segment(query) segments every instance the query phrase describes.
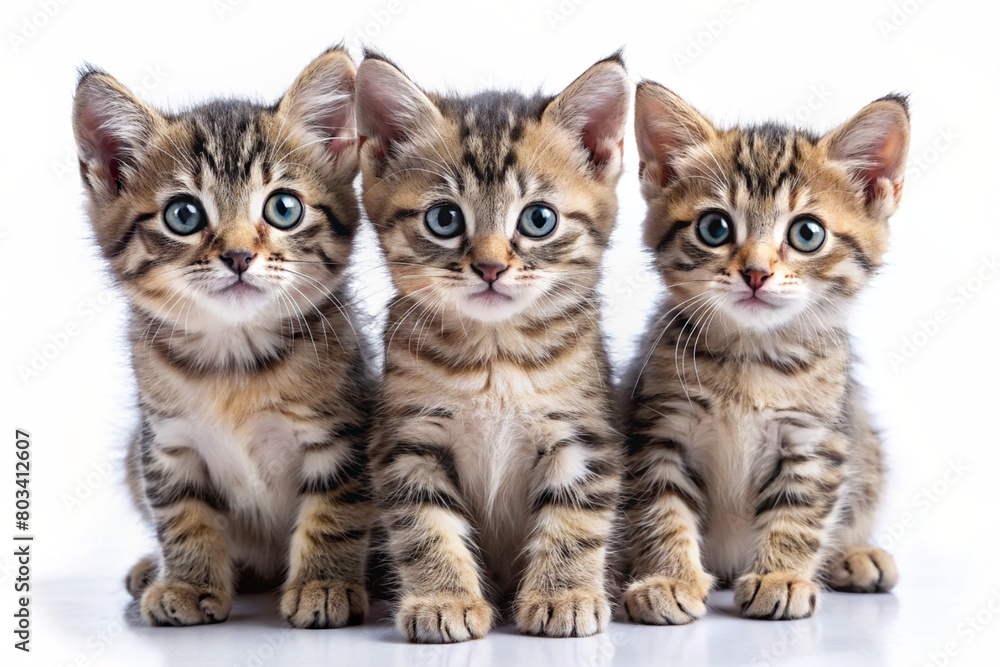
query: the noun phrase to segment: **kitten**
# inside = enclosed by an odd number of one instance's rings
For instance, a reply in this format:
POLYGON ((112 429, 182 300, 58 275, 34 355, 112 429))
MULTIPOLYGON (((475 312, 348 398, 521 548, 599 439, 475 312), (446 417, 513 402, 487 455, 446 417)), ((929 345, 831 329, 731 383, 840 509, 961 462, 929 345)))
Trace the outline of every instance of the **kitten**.
POLYGON ((888 591, 898 580, 893 558, 868 542, 885 476, 881 446, 851 375, 852 358, 847 330, 849 307, 879 266, 888 241, 888 219, 899 204, 909 137, 907 100, 894 95, 873 102, 845 124, 821 137, 772 124, 721 131, 669 90, 647 81, 636 92, 636 134, 640 152, 642 192, 648 204, 644 236, 670 294, 653 320, 642 351, 624 387, 631 396, 628 408, 627 510, 632 582, 624 595, 625 612, 636 621, 659 624, 686 623, 702 615, 714 575, 734 584, 736 601, 745 617, 777 619, 803 618, 814 613, 821 582, 843 591, 888 591))
POLYGON ((587 636, 604 630, 610 616, 605 574, 609 536, 619 492, 622 443, 612 424, 609 364, 598 323, 600 262, 614 224, 630 85, 619 55, 597 63, 559 95, 526 97, 514 92, 487 92, 469 97, 445 97, 423 92, 393 64, 370 52, 358 70, 357 103, 364 206, 374 225, 395 286, 385 334, 385 370, 371 465, 400 589, 395 625, 410 641, 451 642, 483 637, 494 623, 494 604, 514 598, 514 620, 522 632, 551 636, 587 636))
POLYGON ((279 610, 294 627, 333 627, 361 621, 366 609, 364 568, 372 506, 366 470, 367 397, 374 388, 345 294, 345 270, 360 215, 352 185, 358 168, 353 117, 354 64, 344 50, 333 48, 311 63, 276 106, 240 101, 214 101, 177 114, 162 113, 143 103, 107 73, 85 70, 75 96, 74 125, 90 218, 101 250, 118 285, 129 298, 131 355, 139 391, 141 425, 128 453, 128 479, 136 501, 155 528, 161 552, 135 565, 126 583, 149 624, 188 625, 225 621, 238 576, 276 584, 285 579, 279 610))

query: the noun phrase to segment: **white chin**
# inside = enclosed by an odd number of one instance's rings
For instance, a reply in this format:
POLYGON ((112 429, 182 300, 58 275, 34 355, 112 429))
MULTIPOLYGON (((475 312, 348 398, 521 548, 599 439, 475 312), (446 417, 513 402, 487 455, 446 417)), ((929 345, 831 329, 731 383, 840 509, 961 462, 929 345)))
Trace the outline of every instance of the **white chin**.
POLYGON ((459 309, 464 317, 486 323, 495 323, 507 320, 523 311, 526 305, 523 299, 499 295, 495 295, 491 298, 485 298, 477 296, 461 296, 459 302, 459 309))
POLYGON ((797 308, 786 306, 780 306, 761 303, 750 306, 739 303, 732 303, 727 309, 731 318, 741 327, 745 329, 761 331, 778 328, 793 319, 797 313, 797 308))
POLYGON ((270 297, 261 290, 236 293, 212 293, 207 301, 206 305, 218 318, 234 323, 243 323, 258 317, 261 312, 271 301, 270 297))

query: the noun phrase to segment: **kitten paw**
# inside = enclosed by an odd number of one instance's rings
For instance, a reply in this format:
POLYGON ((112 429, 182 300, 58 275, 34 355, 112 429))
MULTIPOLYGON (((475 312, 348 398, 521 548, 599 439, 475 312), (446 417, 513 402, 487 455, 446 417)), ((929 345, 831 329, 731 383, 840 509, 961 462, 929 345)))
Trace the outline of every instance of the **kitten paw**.
POLYGON ((677 625, 690 623, 705 614, 707 597, 713 582, 712 577, 703 573, 697 578, 683 579, 661 576, 650 576, 634 582, 629 586, 624 595, 624 607, 627 618, 638 623, 658 625, 677 625))
POLYGON ((157 557, 150 555, 144 557, 131 568, 125 579, 125 586, 130 595, 135 599, 139 599, 143 592, 157 577, 157 557))
POLYGON ((741 614, 747 618, 775 620, 787 620, 805 618, 811 616, 815 610, 819 592, 819 588, 813 581, 797 573, 780 571, 766 574, 750 574, 742 576, 735 584, 735 601, 740 608, 741 614))
POLYGON ((828 581, 830 586, 836 590, 852 592, 885 592, 891 590, 898 581, 898 572, 893 556, 879 548, 866 546, 850 549, 831 560, 828 569, 828 581))
POLYGON ((405 595, 402 599, 395 617, 396 626, 410 642, 431 643, 450 643, 482 638, 489 632, 493 621, 493 608, 480 597, 469 594, 431 593, 424 595, 405 595))
POLYGON ((521 632, 532 635, 554 637, 584 637, 597 634, 605 630, 611 617, 611 608, 606 595, 602 590, 586 588, 577 588, 550 593, 535 591, 524 591, 518 594, 515 606, 515 623, 521 632))
POLYGON ((184 626, 218 623, 226 620, 231 610, 232 602, 231 594, 225 589, 201 586, 179 581, 166 581, 151 583, 142 594, 140 608, 144 620, 151 625, 161 625, 184 626))
POLYGON ((297 628, 316 629, 337 628, 362 623, 367 609, 367 595, 363 585, 336 581, 315 580, 304 583, 288 584, 284 588, 279 606, 280 613, 290 625, 297 628))

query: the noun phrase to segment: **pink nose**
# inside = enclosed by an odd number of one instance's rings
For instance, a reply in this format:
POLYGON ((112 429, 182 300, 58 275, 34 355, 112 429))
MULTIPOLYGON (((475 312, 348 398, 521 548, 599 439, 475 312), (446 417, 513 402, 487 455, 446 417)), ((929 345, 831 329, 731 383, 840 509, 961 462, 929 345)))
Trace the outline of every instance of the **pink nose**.
POLYGON ((507 270, 509 265, 493 263, 474 263, 471 268, 476 273, 487 283, 492 283, 496 281, 502 273, 507 270))
POLYGON ((772 274, 764 270, 757 268, 749 268, 751 269, 740 270, 743 278, 747 284, 755 292, 763 286, 765 282, 772 274))
POLYGON ((235 274, 240 275, 248 269, 256 255, 247 250, 230 250, 220 255, 220 258, 235 274))

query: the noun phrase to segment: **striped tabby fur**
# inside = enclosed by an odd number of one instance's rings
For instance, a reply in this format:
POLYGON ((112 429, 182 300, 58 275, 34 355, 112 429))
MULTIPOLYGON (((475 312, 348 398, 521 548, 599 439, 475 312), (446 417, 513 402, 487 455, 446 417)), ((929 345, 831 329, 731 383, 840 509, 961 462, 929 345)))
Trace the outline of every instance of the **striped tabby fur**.
POLYGON ((892 96, 873 102, 843 126, 821 137, 773 124, 721 131, 669 90, 645 81, 636 93, 636 134, 640 149, 642 190, 648 206, 644 238, 668 287, 668 297, 653 318, 643 348, 623 388, 627 400, 628 446, 627 508, 631 583, 624 595, 625 611, 635 621, 658 624, 687 623, 705 613, 705 599, 716 577, 732 584, 743 616, 775 619, 802 618, 814 613, 821 583, 843 590, 884 591, 894 586, 898 575, 891 556, 868 543, 885 475, 880 444, 852 378, 847 316, 852 301, 879 266, 888 241, 888 219, 899 203, 908 142, 908 115, 905 99, 892 96), (819 249, 793 239, 792 225, 810 215, 827 230, 819 249), (734 234, 715 248, 698 236, 700 220, 713 244, 721 227, 705 214, 724 216, 734 234))
POLYGON ((617 212, 615 189, 621 170, 622 143, 630 90, 620 57, 600 61, 555 98, 494 91, 466 98, 438 96, 420 91, 398 68, 371 53, 359 68, 357 102, 365 208, 375 227, 395 286, 385 334, 385 373, 372 452, 373 473, 399 587, 396 627, 411 641, 448 642, 483 637, 494 623, 495 605, 514 597, 514 619, 521 632, 550 636, 583 636, 603 631, 610 617, 606 575, 608 541, 619 492, 621 441, 612 425, 609 365, 599 328, 598 270, 617 212), (542 203, 559 215, 555 232, 538 240, 515 230, 526 206, 542 203), (457 205, 465 222, 464 232, 449 240, 434 236, 425 222, 434 206, 457 205))
POLYGON ((149 624, 190 625, 226 620, 238 577, 284 586, 280 610, 294 627, 332 627, 360 621, 365 612, 364 564, 371 514, 365 452, 371 382, 344 289, 344 273, 360 215, 352 183, 358 169, 353 123, 354 64, 343 50, 331 49, 308 67, 278 104, 268 107, 241 101, 217 101, 172 115, 149 108, 109 75, 92 69, 81 76, 75 100, 74 121, 90 219, 111 272, 131 303, 130 332, 132 362, 138 383, 141 426, 128 454, 128 478, 135 500, 155 528, 161 551, 135 566, 126 583, 149 624), (292 192, 305 204, 302 221, 287 231, 267 224, 263 215, 266 200, 275 192, 292 192), (166 210, 177 196, 195 197, 202 207, 208 226, 180 236, 166 227, 166 210))

